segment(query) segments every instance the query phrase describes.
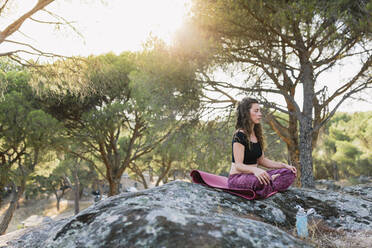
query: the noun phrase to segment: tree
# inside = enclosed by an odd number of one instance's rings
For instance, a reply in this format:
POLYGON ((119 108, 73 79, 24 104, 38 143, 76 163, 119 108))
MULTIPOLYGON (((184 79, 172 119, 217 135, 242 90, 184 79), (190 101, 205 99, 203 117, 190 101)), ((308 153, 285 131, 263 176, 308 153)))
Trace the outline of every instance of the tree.
MULTIPOLYGON (((190 149, 190 154, 193 164, 195 164, 198 169, 217 174, 227 174, 231 165, 231 140, 234 129, 234 124, 228 122, 227 119, 221 117, 214 120, 206 121, 200 121, 198 125, 192 130, 192 141, 190 149)), ((188 170, 189 165, 186 165, 188 170)))
POLYGON ((12 199, 8 208, 4 214, 0 227, 0 235, 4 234, 11 220, 19 199, 25 190, 25 187, 30 175, 38 164, 43 161, 44 156, 54 143, 58 142, 57 136, 60 127, 56 120, 41 110, 36 107, 31 88, 26 84, 29 78, 28 74, 22 71, 8 72, 3 75, 8 83, 7 90, 0 102, 0 160, 1 175, 0 186, 2 191, 4 186, 11 185, 12 189, 12 199))
MULTIPOLYGON (((52 173, 48 177, 39 175, 33 176, 31 180, 31 185, 33 185, 26 190, 30 190, 34 191, 33 194, 39 193, 44 194, 44 193, 49 195, 52 194, 56 197, 57 202, 56 205, 57 211, 61 210, 60 209, 60 202, 65 195, 65 194, 71 187, 68 183, 67 179, 65 177, 57 175, 52 173)), ((32 196, 35 197, 35 195, 32 196)))
POLYGON ((181 164, 186 164, 188 170, 190 170, 190 165, 192 161, 191 156, 191 151, 193 143, 191 137, 195 127, 194 123, 184 122, 161 143, 151 152, 137 161, 131 163, 130 168, 135 175, 144 186, 146 189, 148 186, 145 176, 145 172, 149 173, 150 181, 156 176, 155 186, 159 186, 160 182, 167 182, 173 170, 173 173, 182 167, 181 164))
POLYGON ((317 141, 320 128, 329 120, 344 101, 357 93, 370 88, 372 84, 371 69, 372 58, 371 53, 371 15, 372 5, 370 1, 343 1, 339 0, 329 1, 313 0, 283 1, 258 0, 248 1, 209 1, 193 0, 192 23, 210 43, 214 51, 214 65, 235 65, 238 71, 246 75, 245 84, 217 81, 210 78, 204 73, 204 81, 214 90, 223 94, 228 100, 216 100, 212 102, 236 102, 235 98, 230 95, 227 90, 235 89, 259 97, 264 104, 273 110, 288 114, 285 126, 270 112, 266 114, 267 121, 287 145, 293 165, 301 166, 301 182, 303 187, 314 187, 312 151, 317 141), (340 64, 345 63, 351 58, 358 58, 361 62, 359 70, 332 92, 326 84, 322 86, 319 80, 319 76, 340 64), (278 95, 284 98, 286 106, 270 103, 265 100, 269 95, 278 95), (296 97, 302 85, 302 108, 296 97), (335 103, 334 108, 330 109, 331 103, 335 103))
POLYGON ((332 178, 335 180, 344 179, 348 179, 362 175, 370 175, 371 171, 370 167, 372 162, 371 149, 370 141, 372 132, 372 125, 370 124, 371 112, 363 112, 350 114, 344 113, 337 113, 327 124, 322 131, 321 137, 317 147, 314 151, 314 157, 316 162, 315 171, 316 178, 332 178))
MULTIPOLYGON (((81 197, 81 195, 83 188, 83 182, 91 185, 93 177, 87 178, 88 176, 92 176, 91 171, 91 166, 82 163, 82 159, 79 158, 70 154, 65 154, 63 162, 61 161, 53 174, 60 175, 58 176, 62 177, 66 185, 73 190, 74 194, 74 211, 77 215, 80 211, 80 206, 79 202, 81 197)), ((76 150, 78 149, 78 146, 74 146, 73 149, 76 150)))
POLYGON ((50 113, 63 122, 68 130, 66 134, 71 138, 72 143, 79 144, 79 151, 70 149, 68 143, 64 147, 65 151, 90 163, 109 183, 110 195, 118 194, 121 176, 131 163, 150 152, 175 130, 175 125, 185 119, 193 109, 198 108, 193 99, 198 99, 191 84, 193 73, 189 73, 183 62, 182 67, 175 61, 170 61, 165 50, 161 50, 157 53, 145 50, 143 54, 137 57, 130 53, 124 53, 118 56, 111 54, 88 58, 87 66, 80 70, 71 70, 56 63, 52 66, 58 71, 54 74, 45 74, 35 79, 36 84, 40 86, 40 90, 48 93, 41 96, 40 101, 50 113), (55 93, 51 88, 60 88, 55 93), (101 165, 105 167, 101 171, 101 165), (169 72, 173 67, 174 71, 169 72))

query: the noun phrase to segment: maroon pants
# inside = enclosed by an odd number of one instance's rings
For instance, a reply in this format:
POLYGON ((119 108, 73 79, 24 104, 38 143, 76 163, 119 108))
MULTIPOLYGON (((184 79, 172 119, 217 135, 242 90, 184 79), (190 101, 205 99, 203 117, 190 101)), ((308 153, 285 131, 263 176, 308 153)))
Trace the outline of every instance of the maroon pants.
POLYGON ((257 178, 254 174, 249 174, 243 173, 230 175, 228 178, 228 188, 232 188, 251 189, 256 192, 256 198, 266 198, 278 192, 284 191, 294 182, 295 178, 295 174, 291 170, 283 168, 284 169, 280 169, 272 170, 267 171, 270 177, 275 174, 281 174, 273 180, 270 180, 270 184, 266 185, 265 184, 261 184, 257 178))

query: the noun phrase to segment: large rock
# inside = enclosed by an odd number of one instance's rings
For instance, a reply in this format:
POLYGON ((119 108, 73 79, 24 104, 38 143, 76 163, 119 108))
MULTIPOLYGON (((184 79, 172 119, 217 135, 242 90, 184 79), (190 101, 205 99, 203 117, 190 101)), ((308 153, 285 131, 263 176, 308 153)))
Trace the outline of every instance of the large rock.
MULTIPOLYGON (((86 209, 71 219, 56 222, 55 226, 48 224, 37 229, 33 229, 17 239, 9 243, 9 247, 312 247, 275 226, 249 218, 250 207, 252 203, 244 199, 195 184, 177 181, 159 187, 144 191, 132 193, 127 193, 106 199, 86 209)), ((271 214, 275 217, 275 211, 271 214)))
POLYGON ((291 188, 283 194, 277 194, 270 198, 262 202, 262 204, 268 205, 272 208, 280 210, 285 216, 285 218, 275 220, 268 218, 263 214, 261 214, 264 219, 273 224, 276 223, 283 226, 293 226, 295 222, 295 216, 296 212, 294 209, 295 205, 301 205, 304 209, 314 208, 317 212, 316 217, 323 219, 330 227, 350 231, 368 231, 372 229, 372 184, 368 184, 364 185, 360 185, 343 188, 340 192, 325 190, 291 188))
POLYGON ((336 181, 332 180, 322 179, 315 181, 315 187, 319 189, 331 190, 336 191, 341 189, 342 188, 341 186, 336 184, 336 181))
POLYGON ((363 199, 367 201, 372 201, 372 183, 368 183, 370 184, 363 184, 345 187, 340 190, 344 193, 346 193, 363 199))
POLYGON ((77 215, 69 219, 56 222, 48 222, 38 228, 32 228, 20 237, 8 243, 9 247, 311 247, 313 246, 288 234, 294 229, 296 211, 294 207, 298 204, 306 208, 314 207, 318 214, 317 217, 323 219, 330 227, 348 230, 366 230, 371 229, 372 201, 370 192, 371 186, 355 188, 352 193, 292 188, 283 193, 277 194, 265 200, 250 201, 230 194, 195 184, 177 181, 153 189, 132 193, 127 193, 106 199, 86 209, 77 215))

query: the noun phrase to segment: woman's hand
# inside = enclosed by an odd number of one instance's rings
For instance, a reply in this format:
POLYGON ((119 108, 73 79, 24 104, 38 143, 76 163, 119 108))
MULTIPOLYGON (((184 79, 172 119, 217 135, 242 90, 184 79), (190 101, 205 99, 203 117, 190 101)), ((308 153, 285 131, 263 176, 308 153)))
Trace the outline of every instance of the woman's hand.
POLYGON ((288 165, 283 163, 284 167, 285 168, 290 170, 296 175, 297 175, 297 171, 296 167, 292 166, 293 165, 288 165))
POLYGON ((267 184, 269 184, 271 179, 270 178, 269 174, 264 170, 260 168, 255 168, 253 172, 254 174, 257 178, 261 184, 269 185, 267 184))

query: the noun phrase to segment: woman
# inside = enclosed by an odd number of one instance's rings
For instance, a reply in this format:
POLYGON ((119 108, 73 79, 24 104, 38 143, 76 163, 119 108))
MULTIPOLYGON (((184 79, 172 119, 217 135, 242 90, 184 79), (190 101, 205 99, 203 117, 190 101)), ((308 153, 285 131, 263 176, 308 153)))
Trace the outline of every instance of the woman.
POLYGON ((228 184, 229 188, 238 188, 251 189, 256 192, 257 198, 266 198, 278 192, 285 191, 293 182, 296 176, 297 172, 295 167, 286 164, 273 161, 264 157, 263 148, 264 143, 262 129, 260 122, 262 116, 259 105, 257 100, 250 98, 244 98, 239 104, 237 110, 237 116, 236 131, 234 134, 232 142, 232 164, 228 180, 228 184), (258 167, 258 165, 273 169, 266 171, 258 167))

